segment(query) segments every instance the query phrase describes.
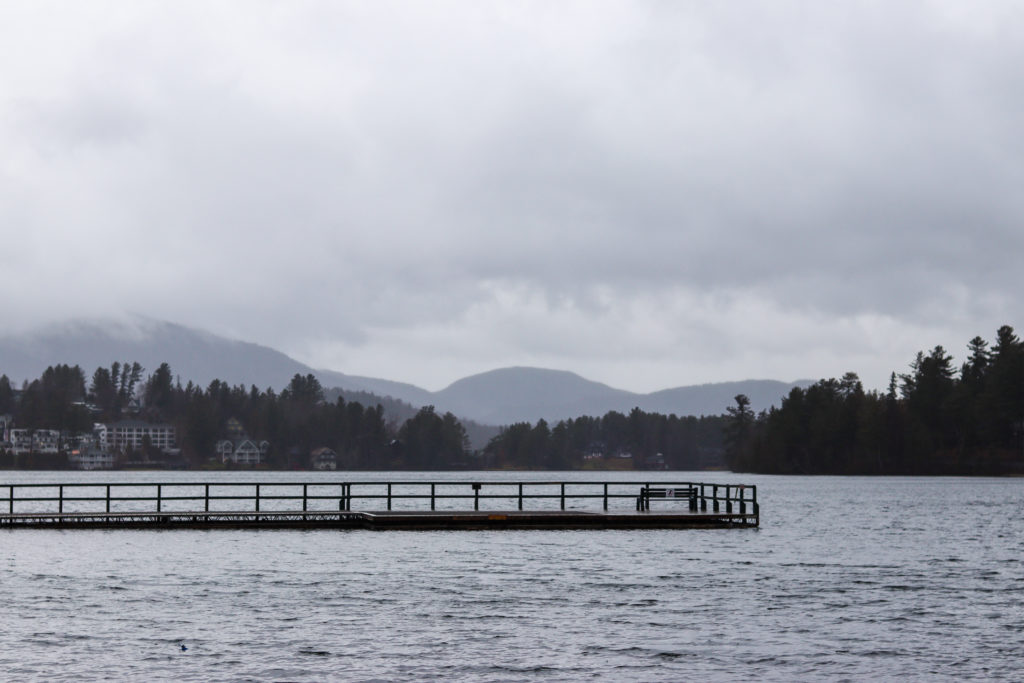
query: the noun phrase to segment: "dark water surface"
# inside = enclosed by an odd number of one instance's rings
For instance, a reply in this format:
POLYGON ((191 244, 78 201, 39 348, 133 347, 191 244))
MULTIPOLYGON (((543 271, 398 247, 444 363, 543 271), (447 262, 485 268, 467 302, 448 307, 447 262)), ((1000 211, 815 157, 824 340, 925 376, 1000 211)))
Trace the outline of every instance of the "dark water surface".
MULTIPOLYGON (((763 511, 760 530, 538 531, 467 532, 2 530, 0 534, 0 676, 5 680, 442 680, 485 681, 579 680, 644 681, 711 680, 1024 679, 1024 479, 751 477, 738 475, 662 473, 656 477, 757 484, 763 511)), ((150 473, 3 473, 0 482, 240 479, 246 474, 150 473)), ((399 478, 605 479, 607 474, 401 474, 399 478)), ((379 479, 389 475, 260 474, 258 479, 379 479)))

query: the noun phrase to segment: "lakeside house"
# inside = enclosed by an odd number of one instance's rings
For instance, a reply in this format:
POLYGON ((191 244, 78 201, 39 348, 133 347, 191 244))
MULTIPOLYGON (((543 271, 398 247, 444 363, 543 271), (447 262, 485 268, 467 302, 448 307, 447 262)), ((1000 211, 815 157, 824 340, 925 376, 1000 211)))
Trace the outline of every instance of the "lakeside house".
POLYGON ((215 447, 217 456, 223 464, 229 463, 247 466, 254 466, 262 464, 265 460, 270 447, 269 441, 257 441, 247 438, 235 438, 233 439, 225 439, 218 441, 215 447))
POLYGON ((68 460, 76 469, 83 470, 105 470, 112 469, 114 464, 114 457, 112 453, 101 449, 93 445, 87 445, 87 446, 76 448, 70 451, 68 455, 68 460))
POLYGON ((313 469, 323 471, 333 471, 337 469, 337 455, 335 451, 327 447, 321 447, 312 451, 310 459, 313 469))

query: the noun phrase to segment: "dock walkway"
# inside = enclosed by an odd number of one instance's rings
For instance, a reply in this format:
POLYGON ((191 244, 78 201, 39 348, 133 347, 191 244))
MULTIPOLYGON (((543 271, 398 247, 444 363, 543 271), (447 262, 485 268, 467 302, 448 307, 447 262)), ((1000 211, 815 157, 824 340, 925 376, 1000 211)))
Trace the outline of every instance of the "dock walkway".
POLYGON ((695 483, 621 481, 579 482, 355 481, 351 482, 263 483, 146 483, 0 484, 0 528, 203 529, 403 529, 408 530, 734 528, 759 526, 759 506, 754 486, 695 483))

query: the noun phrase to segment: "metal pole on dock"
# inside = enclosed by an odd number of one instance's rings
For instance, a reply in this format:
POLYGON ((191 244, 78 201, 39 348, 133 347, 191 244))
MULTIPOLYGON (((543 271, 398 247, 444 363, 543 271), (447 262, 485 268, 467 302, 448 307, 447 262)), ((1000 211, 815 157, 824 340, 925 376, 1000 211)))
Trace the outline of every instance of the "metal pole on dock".
POLYGON ((161 512, 162 504, 162 484, 157 484, 157 497, 156 501, 157 505, 157 512, 161 512))
POLYGON ((604 482, 603 489, 603 510, 608 511, 608 484, 604 482))
POLYGON ((519 482, 518 487, 518 508, 521 512, 523 509, 523 484, 519 482))
POLYGON ((560 498, 560 502, 561 510, 565 510, 565 484, 563 483, 560 485, 561 489, 560 498))
POLYGON ((256 484, 255 495, 255 511, 259 513, 260 507, 260 484, 256 484))
POLYGON ((308 485, 303 484, 303 512, 307 511, 307 501, 308 485))
POLYGON ((106 486, 106 512, 109 513, 110 511, 110 499, 111 487, 108 483, 106 486))
POLYGON ((707 512, 707 502, 705 492, 705 485, 701 483, 700 488, 700 508, 702 512, 707 512))
POLYGON ((63 512, 63 486, 59 486, 59 509, 58 511, 61 515, 63 512))
POLYGON ((435 485, 433 482, 431 485, 430 503, 431 507, 431 511, 435 511, 435 485))
POLYGON ((209 512, 209 484, 205 484, 204 505, 204 511, 209 512))
POLYGON ((732 510, 732 502, 730 488, 731 490, 731 485, 726 485, 725 488, 726 512, 731 514, 732 510))
POLYGON ((9 513, 13 515, 14 513, 14 485, 9 485, 9 513))
POLYGON ((713 487, 713 512, 719 512, 720 510, 718 498, 718 486, 716 483, 713 487))
POLYGON ((389 512, 392 508, 392 486, 389 482, 387 485, 387 509, 389 512))

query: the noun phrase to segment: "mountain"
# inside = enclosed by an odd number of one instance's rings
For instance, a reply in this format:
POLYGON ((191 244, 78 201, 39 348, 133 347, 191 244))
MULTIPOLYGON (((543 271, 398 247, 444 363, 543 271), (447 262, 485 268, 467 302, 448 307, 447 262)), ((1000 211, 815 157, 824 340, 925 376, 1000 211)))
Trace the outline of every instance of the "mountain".
POLYGON ((40 377, 47 366, 62 363, 81 366, 89 379, 98 366, 108 367, 115 361, 137 361, 150 373, 165 361, 182 382, 192 381, 204 387, 215 378, 236 385, 283 389, 295 374, 314 374, 326 389, 338 389, 343 396, 366 402, 368 397, 378 397, 391 416, 400 421, 412 410, 427 404, 488 426, 545 419, 550 422, 587 415, 600 416, 612 410, 627 413, 636 406, 647 412, 683 415, 722 414, 737 393, 747 394, 755 412, 776 404, 795 386, 808 386, 810 381, 787 383, 771 380, 753 380, 681 387, 645 394, 629 392, 586 379, 568 371, 521 367, 502 368, 460 379, 439 392, 431 392, 411 384, 311 368, 274 349, 252 343, 233 340, 172 323, 139 318, 128 321, 76 321, 44 328, 28 334, 0 336, 0 371, 15 383, 40 377))
POLYGON ((508 424, 514 422, 534 422, 541 418, 551 421, 584 415, 602 415, 614 406, 627 405, 635 394, 585 379, 571 372, 524 367, 510 367, 474 375, 457 381, 435 394, 438 405, 459 415, 467 415, 481 422, 493 424, 508 424))
POLYGON ((112 362, 138 361, 150 374, 163 362, 168 362, 173 372, 183 382, 192 381, 204 387, 215 378, 233 385, 240 384, 279 388, 286 386, 294 374, 311 372, 308 367, 278 351, 252 343, 231 340, 202 331, 171 323, 138 318, 130 321, 76 321, 49 326, 24 335, 0 337, 0 370, 14 382, 38 378, 49 365, 63 363, 81 366, 89 379, 97 366, 109 367, 112 362))
POLYGON ((809 386, 812 382, 807 380, 790 383, 772 380, 752 380, 680 387, 647 394, 633 393, 588 380, 570 372, 532 368, 513 367, 487 372, 462 379, 435 394, 436 404, 457 414, 490 424, 508 424, 514 422, 534 422, 541 417, 551 422, 585 415, 600 416, 611 410, 627 413, 636 407, 647 412, 682 415, 715 415, 724 413, 726 408, 734 404, 734 397, 742 392, 750 398, 752 407, 756 412, 776 404, 795 386, 809 386))

